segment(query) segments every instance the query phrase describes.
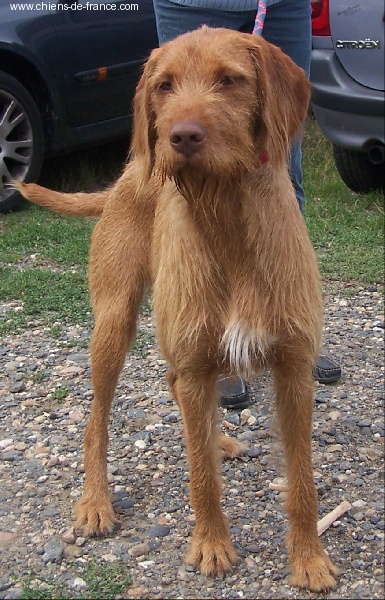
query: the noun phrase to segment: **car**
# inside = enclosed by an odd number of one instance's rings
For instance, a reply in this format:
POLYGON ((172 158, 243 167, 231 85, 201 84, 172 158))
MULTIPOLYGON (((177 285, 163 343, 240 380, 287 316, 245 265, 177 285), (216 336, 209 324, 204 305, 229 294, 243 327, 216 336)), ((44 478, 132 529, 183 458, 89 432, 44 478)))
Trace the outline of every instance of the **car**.
POLYGON ((384 189, 384 135, 385 131, 384 72, 384 5, 381 0, 312 0, 312 21, 313 45, 310 77, 313 91, 312 100, 312 110, 322 132, 332 143, 333 153, 336 167, 342 179, 351 190, 358 193, 365 193, 378 189, 384 189))
POLYGON ((21 200, 20 196, 9 184, 11 180, 36 181, 44 158, 128 135, 131 128, 131 106, 135 88, 144 62, 152 49, 158 46, 155 19, 151 0, 141 0, 136 5, 118 0, 109 1, 85 2, 18 4, 8 0, 0 0, 0 211, 6 212, 15 208, 21 200))

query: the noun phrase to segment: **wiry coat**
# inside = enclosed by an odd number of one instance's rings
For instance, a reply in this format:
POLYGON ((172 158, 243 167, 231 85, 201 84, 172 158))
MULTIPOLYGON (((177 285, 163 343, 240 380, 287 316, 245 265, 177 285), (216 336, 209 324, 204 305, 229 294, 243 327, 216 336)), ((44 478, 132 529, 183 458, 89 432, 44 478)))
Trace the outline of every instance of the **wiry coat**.
MULTIPOLYGON (((288 542, 293 584, 319 591, 334 586, 337 571, 325 554, 316 532, 317 502, 311 463, 311 432, 313 389, 312 369, 320 345, 322 312, 317 263, 288 173, 287 160, 290 144, 307 113, 310 86, 303 72, 278 49, 256 36, 207 27, 182 36, 154 51, 145 67, 134 102, 134 126, 131 160, 115 186, 100 195, 93 212, 102 216, 94 231, 90 256, 90 286, 96 322, 92 343, 94 402, 85 440, 86 489, 77 507, 78 525, 91 535, 111 531, 115 520, 106 478, 107 421, 115 387, 129 343, 133 339, 138 308, 146 286, 152 284, 159 345, 170 366, 167 381, 183 415, 189 462, 191 497, 196 519, 192 547, 186 559, 208 575, 226 571, 237 561, 220 503, 221 487, 218 472, 218 448, 234 457, 241 447, 217 433, 216 375, 225 372, 249 375, 262 366, 270 366, 275 377, 277 410, 285 449, 288 484, 287 508, 291 525, 288 542)), ((37 186, 19 186, 30 200, 60 211, 85 214, 91 205, 86 195, 53 195, 37 186)))

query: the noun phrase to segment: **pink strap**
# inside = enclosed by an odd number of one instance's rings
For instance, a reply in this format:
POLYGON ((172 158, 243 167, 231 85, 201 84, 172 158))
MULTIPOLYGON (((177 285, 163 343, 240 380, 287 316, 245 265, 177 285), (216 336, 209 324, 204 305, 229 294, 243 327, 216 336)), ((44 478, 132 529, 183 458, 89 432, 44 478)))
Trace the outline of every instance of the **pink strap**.
POLYGON ((267 0, 259 0, 257 12, 253 31, 252 33, 256 35, 262 35, 266 13, 266 8, 267 0))

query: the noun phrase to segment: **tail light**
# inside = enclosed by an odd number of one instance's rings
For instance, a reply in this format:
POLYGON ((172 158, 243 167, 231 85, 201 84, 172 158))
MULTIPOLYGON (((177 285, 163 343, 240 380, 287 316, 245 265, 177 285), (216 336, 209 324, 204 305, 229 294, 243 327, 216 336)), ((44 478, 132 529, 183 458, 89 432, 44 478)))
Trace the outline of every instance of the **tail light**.
POLYGON ((311 0, 312 18, 312 34, 316 36, 329 36, 331 32, 330 32, 329 9, 329 0, 311 0))

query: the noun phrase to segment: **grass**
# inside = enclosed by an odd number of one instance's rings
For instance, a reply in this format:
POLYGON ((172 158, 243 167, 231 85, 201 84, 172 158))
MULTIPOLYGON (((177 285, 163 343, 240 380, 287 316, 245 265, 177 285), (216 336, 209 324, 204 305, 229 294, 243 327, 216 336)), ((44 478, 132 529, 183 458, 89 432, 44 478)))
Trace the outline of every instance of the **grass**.
MULTIPOLYGON (((87 285, 88 251, 93 222, 57 215, 38 207, 26 204, 23 209, 7 215, 0 215, 0 303, 16 303, 18 309, 0 312, 0 332, 14 331, 25 326, 33 318, 52 325, 52 330, 60 330, 59 322, 83 323, 91 318, 87 285)), ((383 282, 383 199, 380 193, 359 196, 350 191, 340 179, 334 165, 330 145, 321 135, 315 122, 309 119, 304 140, 304 163, 305 187, 307 196, 306 219, 310 234, 318 255, 321 271, 325 278, 369 284, 383 282)), ((127 141, 120 145, 114 145, 46 163, 40 183, 58 189, 70 190, 103 187, 118 175, 125 159, 127 141)))
POLYGON ((307 198, 306 219, 312 241, 316 249, 323 278, 338 279, 344 281, 355 281, 366 284, 383 282, 384 246, 384 214, 383 197, 380 192, 363 195, 354 194, 344 185, 335 168, 330 144, 319 132, 317 124, 310 120, 307 125, 303 150, 304 179, 307 198))
POLYGON ((63 584, 38 577, 32 574, 22 583, 22 594, 18 597, 22 600, 39 600, 74 599, 87 600, 96 599, 111 600, 123 594, 131 584, 131 578, 127 573, 127 565, 121 561, 113 563, 104 563, 93 560, 80 566, 77 576, 83 580, 87 586, 77 592, 69 591, 63 584))

